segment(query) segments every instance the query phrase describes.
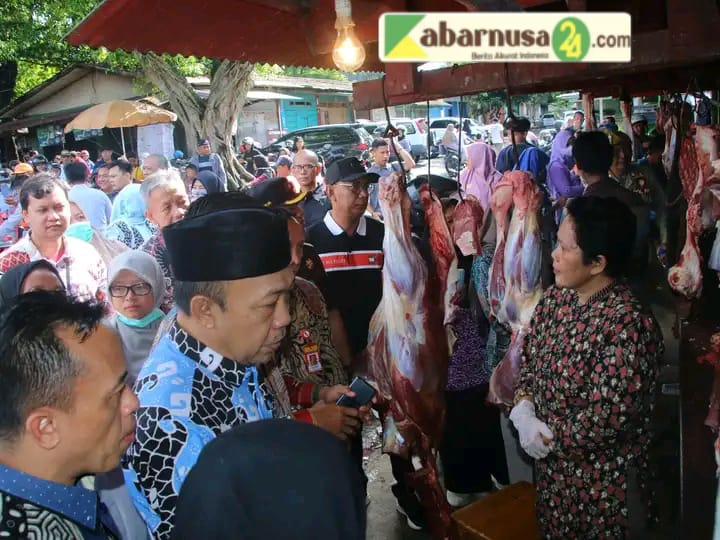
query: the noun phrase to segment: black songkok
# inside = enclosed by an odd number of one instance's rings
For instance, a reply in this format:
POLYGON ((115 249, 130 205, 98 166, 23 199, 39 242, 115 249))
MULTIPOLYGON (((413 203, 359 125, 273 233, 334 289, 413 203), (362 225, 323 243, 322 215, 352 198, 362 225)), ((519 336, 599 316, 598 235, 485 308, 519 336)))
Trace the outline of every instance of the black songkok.
POLYGON ((174 278, 180 281, 197 282, 229 281, 275 273, 290 265, 290 245, 287 222, 287 215, 278 210, 263 208, 245 208, 220 211, 185 219, 164 228, 162 233, 167 247, 174 278))

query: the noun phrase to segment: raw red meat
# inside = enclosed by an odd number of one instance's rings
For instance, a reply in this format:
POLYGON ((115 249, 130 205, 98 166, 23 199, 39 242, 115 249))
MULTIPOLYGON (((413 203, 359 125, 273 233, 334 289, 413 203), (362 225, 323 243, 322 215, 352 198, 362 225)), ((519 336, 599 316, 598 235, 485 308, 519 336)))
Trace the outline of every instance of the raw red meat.
POLYGON ((420 458, 422 469, 410 475, 409 482, 416 488, 426 512, 430 529, 435 538, 450 538, 450 509, 438 480, 436 466, 436 450, 443 432, 445 408, 444 400, 449 352, 444 325, 445 314, 443 292, 453 288, 451 275, 455 256, 453 249, 448 253, 448 244, 452 246, 446 222, 438 220, 436 212, 439 201, 429 201, 430 216, 428 221, 433 249, 437 249, 436 277, 432 278, 413 242, 410 231, 410 199, 401 185, 401 176, 394 174, 380 179, 379 198, 385 222, 383 284, 383 297, 371 321, 368 347, 370 371, 389 407, 383 415, 383 451, 407 457, 415 455, 420 458))
POLYGON ((512 405, 515 384, 520 370, 522 344, 536 305, 543 293, 541 277, 542 248, 538 217, 542 201, 542 193, 529 174, 522 171, 516 171, 506 174, 503 180, 507 179, 512 184, 512 195, 513 209, 503 256, 503 266, 505 290, 497 312, 498 321, 509 324, 512 330, 511 343, 506 355, 493 372, 490 383, 489 401, 497 404, 512 405))
POLYGON ((697 358, 699 363, 707 363, 715 368, 714 379, 710 401, 708 415, 705 421, 705 425, 711 428, 713 431, 718 432, 720 428, 720 333, 714 333, 710 339, 710 352, 697 358))
POLYGON ((680 158, 680 174, 683 187, 683 192, 688 204, 687 215, 686 242, 678 262, 668 273, 668 281, 672 289, 690 299, 699 297, 702 291, 701 259, 696 239, 711 222, 703 223, 703 204, 707 205, 706 214, 712 214, 712 198, 705 197, 706 191, 712 191, 720 181, 720 176, 717 172, 717 163, 720 153, 720 126, 696 126, 696 132, 694 141, 689 137, 684 140, 680 158))
POLYGON ((453 235, 455 243, 458 247, 464 256, 476 255, 480 253, 481 249, 481 244, 479 236, 479 232, 483 224, 484 212, 481 204, 474 196, 469 195, 457 205, 454 211, 454 228, 453 235))
POLYGON ((513 203, 513 183, 507 172, 501 181, 496 184, 491 197, 491 209, 496 223, 497 231, 495 251, 489 273, 489 299, 492 315, 497 318, 499 309, 505 294, 505 285, 504 262, 508 213, 513 203))

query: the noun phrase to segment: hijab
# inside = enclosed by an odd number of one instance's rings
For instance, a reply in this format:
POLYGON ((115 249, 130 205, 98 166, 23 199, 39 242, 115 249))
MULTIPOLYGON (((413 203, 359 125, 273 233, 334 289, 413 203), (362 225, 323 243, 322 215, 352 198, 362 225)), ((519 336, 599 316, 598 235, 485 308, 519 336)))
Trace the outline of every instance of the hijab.
POLYGON ((467 146, 466 150, 471 166, 463 170, 460 175, 460 185, 464 194, 475 196, 480 202, 485 213, 490 208, 490 196, 495 185, 502 178, 502 174, 495 169, 495 152, 491 146, 482 142, 476 142, 467 146))
POLYGON ((131 225, 145 225, 146 217, 146 204, 142 197, 140 190, 140 184, 130 184, 121 190, 115 199, 113 207, 113 221, 121 219, 131 225))
POLYGON ((191 469, 181 489, 175 516, 174 540, 205 538, 241 538, 245 540, 286 539, 305 540, 364 540, 366 536, 365 492, 359 468, 342 442, 325 431, 311 424, 285 419, 269 419, 237 426, 220 435, 204 448, 196 464, 191 469))
POLYGON ((218 177, 214 172, 205 170, 197 173, 197 179, 201 182, 208 194, 222 192, 226 191, 224 186, 218 177))
POLYGON ((25 263, 15 266, 6 272, 0 279, 0 307, 5 305, 21 294, 22 285, 28 276, 35 270, 39 268, 46 269, 50 271, 57 276, 61 284, 63 283, 61 276, 55 266, 50 262, 44 259, 40 259, 32 262, 25 263))
POLYGON ((154 296, 154 309, 141 320, 130 319, 119 313, 114 314, 105 322, 119 334, 126 359, 129 381, 134 382, 139 372, 149 355, 155 336, 164 316, 159 307, 163 300, 165 290, 163 273, 155 258, 143 251, 129 250, 117 256, 108 267, 108 297, 110 297, 109 288, 122 270, 128 270, 134 273, 141 279, 150 285, 154 296))
POLYGON ((113 221, 108 228, 106 233, 107 237, 121 242, 132 249, 136 249, 152 236, 153 232, 146 217, 146 205, 140 191, 140 184, 129 184, 119 193, 114 202, 113 209, 113 221))
POLYGON ((106 212, 105 204, 109 206, 109 200, 105 194, 98 190, 85 186, 74 186, 69 190, 68 197, 69 201, 76 204, 81 210, 86 217, 91 226, 103 235, 108 225, 108 216, 106 212))
POLYGON ((573 132, 566 130, 561 130, 554 138, 551 149, 550 163, 559 162, 569 169, 573 168, 574 161, 572 155, 572 148, 568 144, 569 140, 573 137, 573 132))

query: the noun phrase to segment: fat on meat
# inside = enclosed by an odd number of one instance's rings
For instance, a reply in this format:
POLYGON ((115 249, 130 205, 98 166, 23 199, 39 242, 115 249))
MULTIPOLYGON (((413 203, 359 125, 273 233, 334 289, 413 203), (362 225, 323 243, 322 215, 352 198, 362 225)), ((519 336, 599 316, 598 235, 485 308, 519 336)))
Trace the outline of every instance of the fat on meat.
POLYGON ((684 140, 680 157, 680 173, 683 189, 683 194, 687 201, 688 207, 686 217, 686 241, 677 264, 668 271, 668 281, 672 289, 689 299, 698 298, 702 291, 702 261, 698 247, 698 237, 706 227, 714 223, 712 219, 714 199, 711 195, 720 183, 718 161, 720 157, 720 126, 695 126, 695 138, 688 137, 684 140))
POLYGON ((482 226, 484 217, 484 210, 479 200, 471 195, 467 195, 455 208, 453 217, 454 221, 453 240, 464 256, 477 255, 481 252, 481 240, 479 237, 480 230, 482 226))
MULTIPOLYGON (((410 226, 411 201, 398 174, 380 178, 379 199, 385 222, 383 282, 383 294, 379 305, 371 320, 368 349, 370 372, 388 406, 383 413, 383 451, 405 457, 418 456, 422 465, 421 469, 409 475, 408 481, 418 493, 434 538, 450 538, 450 510, 439 482, 436 467, 436 450, 443 432, 445 409, 444 399, 449 351, 445 330, 444 296, 453 285, 448 286, 448 276, 452 271, 453 263, 440 239, 451 242, 447 225, 433 217, 428 219, 431 237, 443 251, 436 259, 436 267, 430 271, 413 241, 410 226)), ((431 214, 437 208, 431 203, 431 214)))
POLYGON ((503 255, 504 285, 504 295, 499 305, 498 320, 510 325, 512 331, 510 345, 505 356, 494 370, 491 379, 488 400, 494 404, 512 406, 514 390, 520 368, 522 345, 535 308, 543 293, 541 278, 542 248, 538 215, 541 207, 543 194, 530 175, 523 171, 514 171, 506 174, 503 180, 507 179, 512 187, 512 214, 503 255))
POLYGON ((505 295, 505 250, 507 238, 507 218, 513 203, 513 183, 507 172, 494 188, 491 198, 491 210, 495 219, 497 230, 495 251, 489 271, 488 284, 488 295, 492 316, 504 323, 507 322, 500 318, 501 305, 505 295))

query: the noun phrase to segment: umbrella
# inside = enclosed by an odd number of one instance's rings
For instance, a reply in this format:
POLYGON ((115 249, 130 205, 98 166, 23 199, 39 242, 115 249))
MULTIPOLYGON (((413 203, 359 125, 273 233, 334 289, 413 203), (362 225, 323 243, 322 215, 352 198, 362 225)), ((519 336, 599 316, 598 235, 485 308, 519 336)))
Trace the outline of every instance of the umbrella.
POLYGON ((74 129, 100 129, 105 127, 120 128, 123 150, 125 154, 124 134, 122 128, 172 122, 177 121, 177 115, 164 109, 142 102, 122 100, 116 100, 92 106, 81 113, 65 126, 64 132, 68 133, 74 129))

